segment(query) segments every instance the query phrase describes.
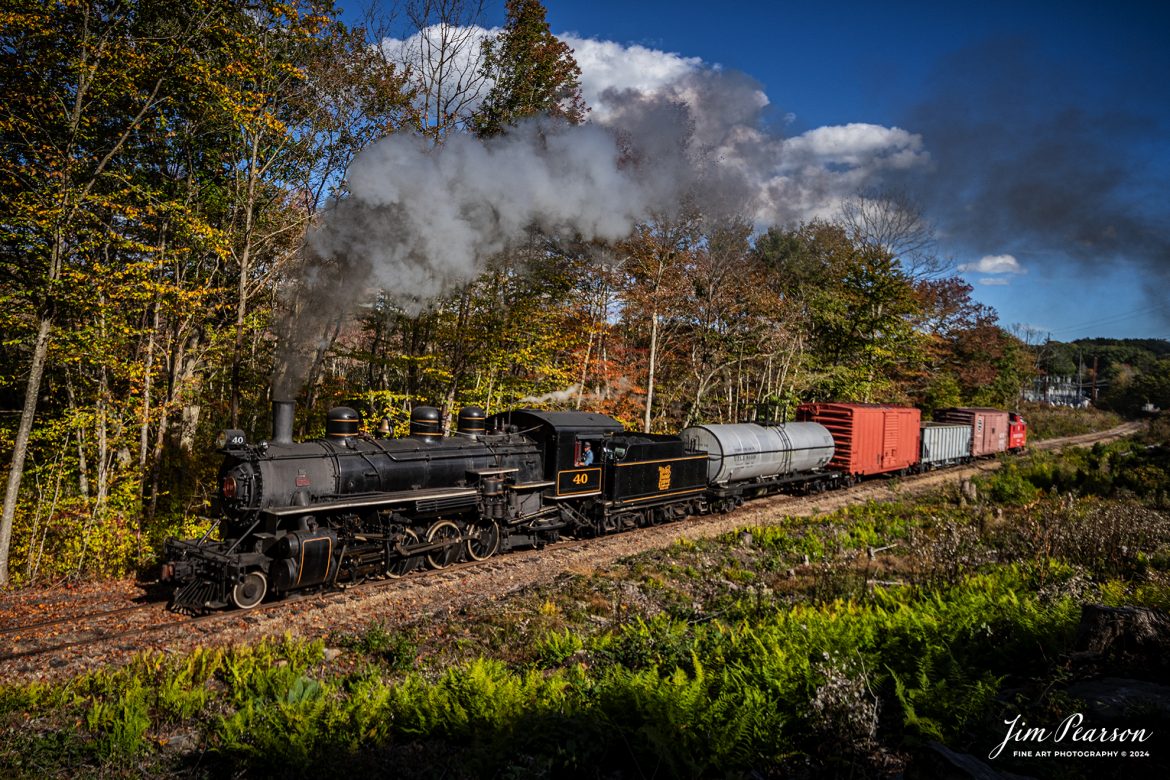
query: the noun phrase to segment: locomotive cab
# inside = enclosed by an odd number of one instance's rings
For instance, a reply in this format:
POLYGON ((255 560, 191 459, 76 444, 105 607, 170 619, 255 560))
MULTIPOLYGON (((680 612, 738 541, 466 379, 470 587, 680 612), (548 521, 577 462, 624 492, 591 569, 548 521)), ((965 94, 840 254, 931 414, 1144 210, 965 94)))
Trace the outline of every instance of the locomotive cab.
POLYGON ((493 416, 488 420, 489 428, 501 429, 512 427, 536 441, 543 454, 544 477, 550 484, 546 497, 555 500, 569 497, 578 498, 601 495, 603 464, 601 454, 606 448, 611 437, 624 432, 622 424, 610 416, 594 413, 566 411, 517 410, 493 416))

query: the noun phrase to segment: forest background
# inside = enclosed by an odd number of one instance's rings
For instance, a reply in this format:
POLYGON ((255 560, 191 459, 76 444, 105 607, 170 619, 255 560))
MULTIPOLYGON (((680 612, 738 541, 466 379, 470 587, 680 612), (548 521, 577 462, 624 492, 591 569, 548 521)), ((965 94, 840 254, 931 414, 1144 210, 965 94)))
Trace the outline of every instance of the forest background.
POLYGON ((415 134, 440 152, 453 138, 496 138, 533 116, 573 125, 588 120, 572 52, 551 34, 539 1, 507 0, 507 25, 484 43, 466 33, 483 9, 472 0, 410 0, 390 16, 347 25, 329 2, 105 0, 18 0, 0 10, 0 443, 6 478, 0 530, 0 585, 71 576, 117 576, 148 566, 164 538, 206 528, 218 458, 211 444, 221 428, 241 428, 252 442, 267 437, 273 371, 282 347, 282 323, 319 322, 321 330, 293 346, 309 350, 307 377, 297 390, 299 434, 319 433, 325 408, 347 402, 375 424, 387 416, 401 432, 413 404, 434 404, 446 414, 473 403, 492 413, 523 405, 596 410, 613 415, 632 428, 666 432, 694 422, 736 422, 762 406, 781 416, 809 400, 913 403, 926 410, 963 403, 1017 408, 1021 389, 1042 373, 1073 374, 1070 365, 1096 359, 1104 406, 1131 413, 1147 402, 1170 408, 1170 353, 1165 342, 1038 343, 1035 333, 1006 330, 941 255, 921 211, 898 192, 860 192, 831 220, 764 227, 733 215, 708 213, 684 192, 670 214, 647 214, 621 242, 576 239, 535 229, 488 260, 484 272, 440 297, 410 304, 356 282, 349 294, 360 314, 316 310, 304 293, 306 237, 347 193, 348 169, 358 151, 389 134, 415 134), (379 41, 423 32, 415 49, 389 54, 379 41))

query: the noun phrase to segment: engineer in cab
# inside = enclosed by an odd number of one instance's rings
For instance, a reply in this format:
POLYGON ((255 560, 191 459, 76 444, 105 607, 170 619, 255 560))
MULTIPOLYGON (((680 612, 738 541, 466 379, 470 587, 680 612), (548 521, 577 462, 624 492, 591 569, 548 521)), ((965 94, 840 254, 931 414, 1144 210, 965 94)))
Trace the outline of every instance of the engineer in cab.
POLYGON ((579 467, 585 467, 592 466, 594 462, 594 455, 592 451, 590 442, 586 441, 583 444, 581 452, 576 464, 579 467))

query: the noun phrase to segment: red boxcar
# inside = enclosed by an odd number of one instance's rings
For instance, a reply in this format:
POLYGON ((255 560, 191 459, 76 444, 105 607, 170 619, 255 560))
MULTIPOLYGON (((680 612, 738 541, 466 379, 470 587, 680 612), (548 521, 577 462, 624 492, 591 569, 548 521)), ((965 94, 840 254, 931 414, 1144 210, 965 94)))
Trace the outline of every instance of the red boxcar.
POLYGON ((852 475, 863 476, 897 471, 909 468, 918 462, 920 443, 920 411, 915 408, 867 404, 825 403, 810 403, 798 407, 797 420, 817 422, 826 427, 832 434, 835 446, 835 454, 827 467, 852 475))
POLYGON ((1009 413, 1009 429, 1008 446, 1011 451, 1021 451, 1025 448, 1027 440, 1027 428, 1026 421, 1019 415, 1015 413, 1009 413))
POLYGON ((935 415, 936 421, 971 425, 973 429, 972 444, 972 457, 978 457, 994 455, 1008 450, 1009 418, 1008 412, 989 408, 965 407, 956 407, 937 411, 935 415))

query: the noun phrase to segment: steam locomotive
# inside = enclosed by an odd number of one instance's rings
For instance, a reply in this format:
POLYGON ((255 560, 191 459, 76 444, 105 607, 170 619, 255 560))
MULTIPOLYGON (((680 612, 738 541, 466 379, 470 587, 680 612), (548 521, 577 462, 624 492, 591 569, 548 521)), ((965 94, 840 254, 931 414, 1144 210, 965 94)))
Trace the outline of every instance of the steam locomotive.
MULTIPOLYGON (((423 567, 442 569, 461 559, 481 560, 520 547, 540 548, 561 538, 597 536, 715 511, 729 511, 747 499, 778 491, 809 493, 846 486, 865 475, 916 470, 971 459, 976 425, 984 442, 990 425, 1008 422, 1008 413, 991 410, 956 410, 952 420, 968 415, 970 422, 952 422, 924 437, 917 409, 861 404, 811 404, 800 407, 798 421, 781 425, 735 424, 694 426, 674 435, 630 433, 614 418, 591 412, 520 410, 489 416, 478 406, 459 410, 455 435, 445 437, 438 409, 423 406, 413 409, 407 438, 374 437, 361 433, 359 414, 347 406, 329 411, 324 439, 293 442, 293 402, 275 402, 272 439, 251 445, 242 431, 224 430, 216 443, 225 458, 219 474, 220 539, 168 540, 162 577, 176 585, 170 608, 192 613, 227 607, 254 608, 267 597, 305 589, 352 585, 370 577, 397 577, 423 567)), ((1022 448, 1027 429, 1022 419, 1012 416, 1016 436, 999 449, 1022 448)))

